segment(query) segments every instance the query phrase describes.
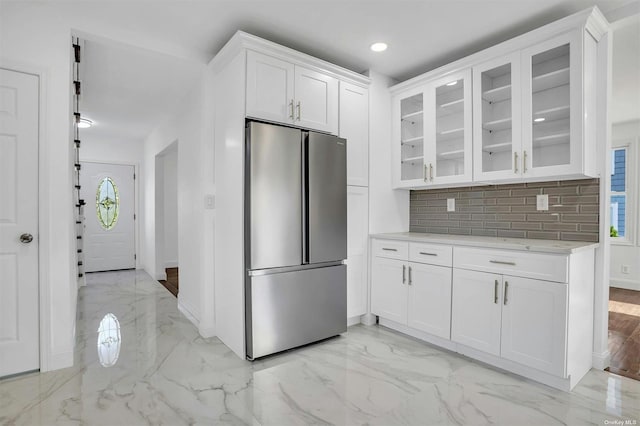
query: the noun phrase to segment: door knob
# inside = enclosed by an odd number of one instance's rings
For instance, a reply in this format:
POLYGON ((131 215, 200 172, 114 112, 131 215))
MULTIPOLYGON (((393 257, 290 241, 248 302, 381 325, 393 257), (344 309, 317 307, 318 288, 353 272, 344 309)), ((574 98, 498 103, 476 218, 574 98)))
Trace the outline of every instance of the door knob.
POLYGON ((31 234, 27 233, 20 235, 20 242, 21 242, 25 244, 31 243, 33 241, 33 237, 31 234))

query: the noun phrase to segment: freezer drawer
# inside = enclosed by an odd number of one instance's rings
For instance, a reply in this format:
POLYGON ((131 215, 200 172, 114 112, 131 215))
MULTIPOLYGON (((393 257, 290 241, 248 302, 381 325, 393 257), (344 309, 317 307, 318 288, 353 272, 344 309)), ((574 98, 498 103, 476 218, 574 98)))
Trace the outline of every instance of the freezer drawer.
POLYGON ((313 132, 309 132, 308 139, 308 240, 308 263, 327 262, 346 259, 347 255, 347 192, 346 169, 346 140, 328 135, 313 132))
POLYGON ((247 277, 246 290, 246 335, 247 357, 253 359, 306 344, 337 335, 346 331, 347 321, 346 265, 334 266, 247 277))

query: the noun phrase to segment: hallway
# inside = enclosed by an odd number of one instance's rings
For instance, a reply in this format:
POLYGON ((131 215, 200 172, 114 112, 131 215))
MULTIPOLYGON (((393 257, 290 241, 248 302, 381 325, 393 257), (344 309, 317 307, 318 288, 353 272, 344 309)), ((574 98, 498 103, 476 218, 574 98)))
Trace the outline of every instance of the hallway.
POLYGON ((640 382, 599 371, 591 371, 572 393, 565 393, 490 368, 378 327, 354 326, 345 336, 252 363, 239 359, 217 339, 201 339, 193 325, 176 309, 176 298, 141 270, 89 274, 79 296, 76 351, 76 365, 72 368, 42 374, 36 373, 0 382, 0 424, 102 424, 106 425, 163 424, 176 425, 198 423, 285 425, 290 424, 486 424, 603 424, 606 419, 640 419, 640 382), (110 312, 117 320, 102 321, 110 312))

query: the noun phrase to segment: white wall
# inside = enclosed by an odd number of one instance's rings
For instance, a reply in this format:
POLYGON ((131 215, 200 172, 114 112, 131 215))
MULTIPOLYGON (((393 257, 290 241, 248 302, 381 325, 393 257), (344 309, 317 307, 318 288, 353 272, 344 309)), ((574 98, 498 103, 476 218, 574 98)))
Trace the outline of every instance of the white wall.
POLYGON ((627 192, 630 198, 629 202, 633 205, 632 210, 634 214, 633 218, 627 218, 629 232, 628 242, 619 244, 612 238, 611 252, 610 286, 615 287, 631 289, 640 291, 640 198, 639 194, 640 184, 640 120, 614 124, 612 131, 612 147, 629 145, 630 149, 629 153, 631 155, 627 158, 628 188, 627 192), (629 265, 629 274, 622 273, 622 265, 629 265))
POLYGON ((163 259, 164 263, 163 268, 178 267, 178 233, 179 231, 178 218, 177 168, 178 164, 178 149, 177 144, 174 148, 169 150, 163 157, 164 161, 164 250, 163 259))
MULTIPOLYGON (((212 263, 213 258, 210 243, 214 237, 207 230, 213 228, 209 223, 211 214, 205 212, 204 197, 205 190, 211 191, 211 181, 205 177, 212 174, 213 164, 213 156, 207 156, 204 133, 206 111, 204 95, 206 81, 202 78, 175 116, 168 120, 150 134, 144 142, 144 156, 145 172, 142 183, 144 198, 144 228, 142 232, 143 248, 143 264, 146 271, 154 275, 164 269, 163 260, 159 259, 155 251, 158 226, 164 228, 164 217, 162 223, 157 223, 156 201, 155 197, 160 195, 156 187, 157 177, 162 174, 160 181, 164 180, 165 175, 163 170, 156 170, 156 156, 164 151, 171 144, 177 141, 178 150, 177 161, 177 221, 179 232, 176 247, 180 257, 179 273, 180 289, 178 297, 178 307, 199 329, 202 335, 211 335, 213 331, 211 308, 205 308, 209 302, 205 294, 213 285, 213 275, 205 275, 206 263, 212 263)), ((161 168, 165 168, 164 161, 161 168)))
POLYGON ((388 88, 395 83, 392 79, 370 70, 367 74, 371 79, 371 84, 369 89, 370 109, 370 133, 369 209, 370 233, 399 232, 407 232, 409 228, 409 190, 391 190, 392 181, 391 172, 391 100, 388 88))

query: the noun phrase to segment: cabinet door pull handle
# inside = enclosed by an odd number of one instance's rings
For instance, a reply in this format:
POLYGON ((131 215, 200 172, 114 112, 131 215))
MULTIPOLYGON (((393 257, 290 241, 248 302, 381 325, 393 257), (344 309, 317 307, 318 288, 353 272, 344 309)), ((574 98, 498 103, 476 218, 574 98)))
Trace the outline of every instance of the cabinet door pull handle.
POLYGON ((504 294, 504 305, 507 305, 507 295, 508 285, 508 281, 505 281, 504 294))
POLYGON ((433 167, 431 163, 430 164, 430 181, 433 182, 433 167))
POLYGON ((515 266, 517 264, 514 262, 501 261, 495 260, 490 260, 490 263, 498 264, 507 265, 515 266))
POLYGON ((406 280, 405 272, 406 268, 406 267, 404 264, 402 268, 402 272, 403 270, 402 275, 402 283, 405 284, 406 280))
POLYGON ((423 178, 424 182, 427 182, 427 167, 426 162, 423 167, 423 178))
POLYGON ((438 256, 438 254, 434 253, 424 252, 420 252, 418 253, 422 255, 433 256, 438 256))
POLYGON ((498 280, 495 280, 494 283, 494 304, 498 304, 498 284, 499 286, 498 280))
POLYGON ((527 150, 523 151, 523 174, 526 173, 527 169, 527 150))
POLYGON ((289 104, 290 109, 290 113, 289 118, 292 120, 294 120, 294 101, 292 98, 289 104))
POLYGON ((411 285, 412 285, 412 268, 410 265, 408 268, 408 284, 411 285))
POLYGON ((297 121, 300 121, 301 119, 301 103, 299 100, 296 105, 297 111, 297 121))
POLYGON ((514 152, 514 173, 518 173, 518 153, 516 152, 514 152))
POLYGON ((387 251, 392 251, 397 252, 397 249, 392 248, 388 248, 384 247, 383 249, 382 247, 382 250, 387 251))

